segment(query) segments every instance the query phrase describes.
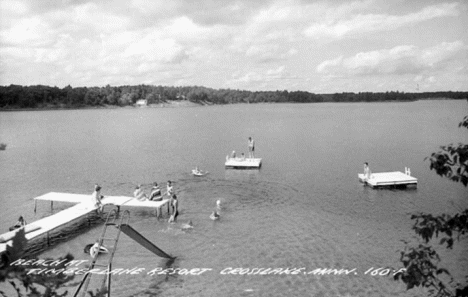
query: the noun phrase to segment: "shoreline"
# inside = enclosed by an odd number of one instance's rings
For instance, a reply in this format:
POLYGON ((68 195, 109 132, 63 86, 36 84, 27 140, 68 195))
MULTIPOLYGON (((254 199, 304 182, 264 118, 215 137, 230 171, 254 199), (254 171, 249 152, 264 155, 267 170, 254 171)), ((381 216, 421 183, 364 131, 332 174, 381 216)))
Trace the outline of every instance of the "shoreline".
POLYGON ((176 108, 197 107, 217 105, 249 104, 302 104, 325 103, 398 103, 407 102, 407 103, 420 101, 435 100, 466 100, 464 99, 456 99, 444 97, 439 98, 429 98, 410 100, 395 100, 373 101, 333 101, 311 102, 260 102, 254 103, 242 102, 236 103, 218 104, 204 101, 199 103, 186 100, 169 100, 165 102, 145 105, 146 106, 137 106, 137 104, 121 106, 116 105, 76 106, 54 105, 50 105, 31 108, 0 108, 0 112, 27 111, 74 110, 104 109, 125 109, 136 108, 140 109, 155 108, 176 108))
POLYGON ((31 108, 0 108, 0 112, 21 111, 35 111, 58 110, 78 110, 101 109, 113 109, 136 108, 140 109, 155 108, 168 108, 191 107, 196 107, 210 105, 214 105, 206 103, 205 104, 188 101, 179 100, 174 100, 155 104, 149 104, 145 106, 128 105, 124 106, 113 105, 79 106, 50 105, 31 108))

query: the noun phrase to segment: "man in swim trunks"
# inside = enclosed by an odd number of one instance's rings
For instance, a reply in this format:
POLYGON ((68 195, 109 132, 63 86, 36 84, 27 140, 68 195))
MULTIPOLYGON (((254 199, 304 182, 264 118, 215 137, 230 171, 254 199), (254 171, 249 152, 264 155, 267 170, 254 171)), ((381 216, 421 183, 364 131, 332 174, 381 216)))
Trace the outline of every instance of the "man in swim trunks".
POLYGON ((168 222, 170 223, 175 222, 178 215, 178 203, 177 196, 174 194, 171 199, 170 202, 171 207, 172 205, 173 210, 172 214, 168 222))
POLYGON ((249 156, 249 158, 254 158, 254 154, 255 146, 254 141, 250 136, 248 139, 249 156))
POLYGON ((174 193, 173 190, 172 182, 169 180, 167 183, 167 189, 166 193, 169 197, 170 199, 174 193))
POLYGON ((371 178, 371 172, 367 162, 365 162, 364 165, 364 178, 367 180, 371 178))

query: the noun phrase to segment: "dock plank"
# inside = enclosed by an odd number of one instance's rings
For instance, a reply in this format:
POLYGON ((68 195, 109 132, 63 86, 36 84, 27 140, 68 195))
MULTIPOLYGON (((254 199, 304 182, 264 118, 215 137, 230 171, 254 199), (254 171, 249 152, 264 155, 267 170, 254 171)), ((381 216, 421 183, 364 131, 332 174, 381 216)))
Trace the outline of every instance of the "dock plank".
POLYGON ((80 203, 84 202, 91 201, 91 195, 76 194, 70 193, 49 192, 41 196, 34 198, 34 200, 56 201, 59 202, 80 203))

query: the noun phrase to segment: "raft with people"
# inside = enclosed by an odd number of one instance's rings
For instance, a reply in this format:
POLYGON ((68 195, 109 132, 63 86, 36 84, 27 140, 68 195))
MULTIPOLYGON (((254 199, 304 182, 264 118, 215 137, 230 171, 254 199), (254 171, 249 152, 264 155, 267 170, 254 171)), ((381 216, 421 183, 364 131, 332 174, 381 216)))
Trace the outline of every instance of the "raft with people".
POLYGON ((192 170, 192 174, 195 176, 204 176, 208 174, 210 172, 206 171, 200 170, 197 168, 196 168, 192 170))

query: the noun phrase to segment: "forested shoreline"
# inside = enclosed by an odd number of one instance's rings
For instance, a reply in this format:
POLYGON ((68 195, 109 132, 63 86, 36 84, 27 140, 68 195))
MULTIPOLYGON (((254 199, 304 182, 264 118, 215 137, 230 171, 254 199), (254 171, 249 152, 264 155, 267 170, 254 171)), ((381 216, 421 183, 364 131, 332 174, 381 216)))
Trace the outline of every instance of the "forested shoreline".
POLYGON ((62 88, 41 85, 31 86, 12 85, 8 86, 0 86, 0 109, 5 110, 13 109, 56 108, 78 108, 108 106, 131 106, 141 99, 146 99, 148 104, 157 104, 175 100, 184 100, 200 104, 264 103, 262 102, 279 103, 345 102, 409 101, 434 98, 459 99, 468 99, 468 92, 454 92, 450 91, 409 93, 395 91, 385 92, 366 92, 354 93, 350 92, 329 94, 318 94, 302 91, 254 91, 223 89, 215 89, 198 86, 185 86, 181 87, 141 85, 131 86, 79 87, 74 88, 70 86, 62 88))

